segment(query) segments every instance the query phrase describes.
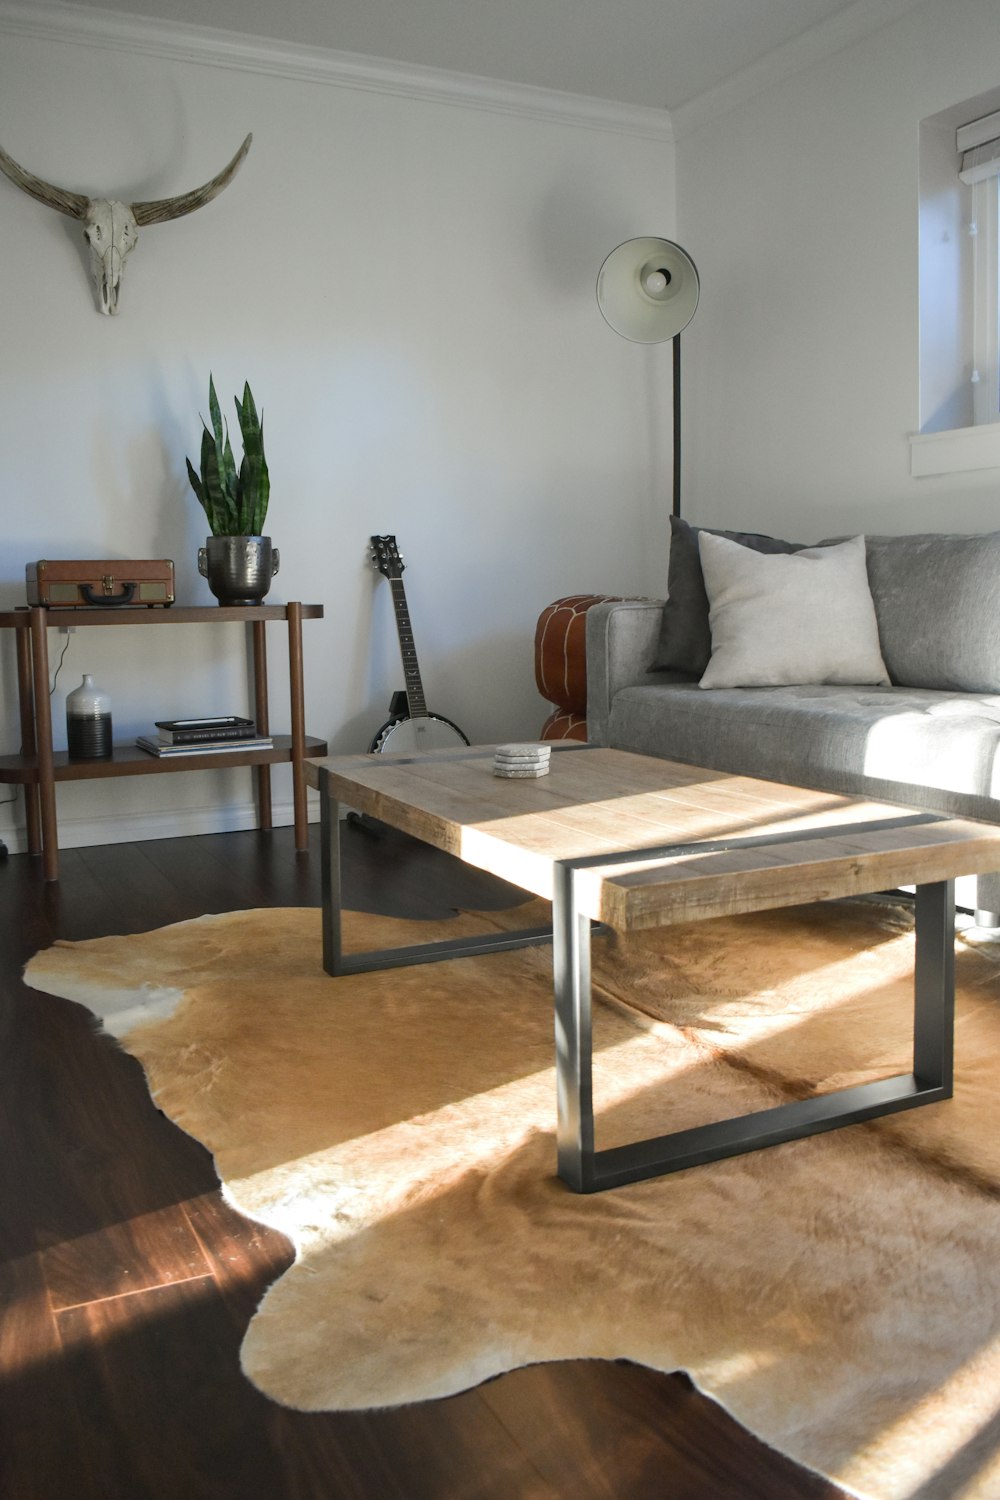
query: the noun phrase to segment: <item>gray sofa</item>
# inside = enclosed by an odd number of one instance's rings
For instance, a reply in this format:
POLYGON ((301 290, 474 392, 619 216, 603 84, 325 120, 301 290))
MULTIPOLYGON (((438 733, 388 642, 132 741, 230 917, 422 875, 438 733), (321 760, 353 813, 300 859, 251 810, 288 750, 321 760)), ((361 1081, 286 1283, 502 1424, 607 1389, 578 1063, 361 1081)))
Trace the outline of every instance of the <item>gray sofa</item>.
MULTIPOLYGON (((925 535, 865 538, 867 571, 889 685, 816 683, 776 686, 700 688, 699 681, 711 652, 709 603, 699 562, 698 531, 674 520, 666 600, 610 601, 597 604, 587 614, 587 733, 589 741, 715 769, 1000 822, 1000 533, 977 536, 925 535)), ((959 882, 957 901, 987 926, 1000 926, 1000 873, 959 882)), ((800 551, 798 544, 736 532, 715 532, 763 553, 800 551)))

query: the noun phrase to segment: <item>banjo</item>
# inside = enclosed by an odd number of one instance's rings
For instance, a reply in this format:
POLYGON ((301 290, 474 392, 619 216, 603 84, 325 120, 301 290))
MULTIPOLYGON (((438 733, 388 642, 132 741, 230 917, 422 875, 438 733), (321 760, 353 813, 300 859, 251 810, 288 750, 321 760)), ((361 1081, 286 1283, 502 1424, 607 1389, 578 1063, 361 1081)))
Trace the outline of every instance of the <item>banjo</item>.
POLYGON ((404 672, 405 688, 394 694, 390 706, 390 717, 375 736, 369 748, 369 753, 383 753, 403 751, 421 752, 469 745, 469 740, 453 722, 427 711, 418 665, 409 614, 402 579, 404 564, 393 535, 371 536, 371 557, 378 571, 390 581, 404 672))

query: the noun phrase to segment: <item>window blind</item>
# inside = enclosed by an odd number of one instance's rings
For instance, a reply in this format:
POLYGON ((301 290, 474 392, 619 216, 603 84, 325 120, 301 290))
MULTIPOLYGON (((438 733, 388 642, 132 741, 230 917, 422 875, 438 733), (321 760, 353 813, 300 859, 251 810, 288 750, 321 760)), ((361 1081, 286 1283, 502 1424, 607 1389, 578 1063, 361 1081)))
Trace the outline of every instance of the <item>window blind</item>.
POLYGON ((996 112, 959 128, 956 134, 956 143, 961 155, 961 161, 959 174, 961 182, 972 185, 1000 175, 1000 112, 996 112))

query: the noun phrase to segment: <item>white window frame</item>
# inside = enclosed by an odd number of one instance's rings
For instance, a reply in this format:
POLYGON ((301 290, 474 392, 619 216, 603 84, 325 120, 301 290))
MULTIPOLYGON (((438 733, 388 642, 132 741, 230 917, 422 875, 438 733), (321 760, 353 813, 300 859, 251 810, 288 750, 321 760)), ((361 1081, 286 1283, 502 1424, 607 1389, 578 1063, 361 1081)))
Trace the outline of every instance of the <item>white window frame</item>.
POLYGON ((1000 206, 997 175, 972 184, 972 224, 975 236, 973 283, 973 367, 977 375, 973 392, 973 419, 976 426, 1000 421, 1000 266, 998 255, 998 217, 1000 206))

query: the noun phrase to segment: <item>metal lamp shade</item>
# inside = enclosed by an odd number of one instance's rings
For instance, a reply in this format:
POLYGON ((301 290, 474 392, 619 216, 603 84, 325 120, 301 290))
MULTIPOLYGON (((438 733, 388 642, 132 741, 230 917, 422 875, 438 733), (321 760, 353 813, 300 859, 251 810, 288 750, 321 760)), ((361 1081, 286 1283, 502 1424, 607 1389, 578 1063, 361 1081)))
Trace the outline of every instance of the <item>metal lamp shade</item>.
POLYGON ((657 343, 675 337, 688 325, 697 307, 700 293, 699 275, 693 261, 681 247, 669 240, 653 237, 641 237, 624 242, 609 254, 598 273, 597 300, 604 318, 615 331, 631 341, 642 343, 657 343))

